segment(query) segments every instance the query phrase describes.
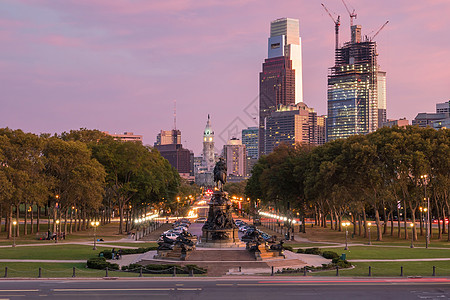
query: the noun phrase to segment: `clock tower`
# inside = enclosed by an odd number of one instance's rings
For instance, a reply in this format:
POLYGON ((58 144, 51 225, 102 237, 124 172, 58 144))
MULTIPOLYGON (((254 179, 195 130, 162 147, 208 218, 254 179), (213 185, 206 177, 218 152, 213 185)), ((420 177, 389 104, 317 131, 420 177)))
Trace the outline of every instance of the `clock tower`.
POLYGON ((203 166, 206 167, 206 168, 208 172, 212 172, 214 168, 215 163, 214 146, 214 132, 211 127, 210 118, 209 114, 208 113, 208 118, 206 126, 204 131, 203 138, 203 166))

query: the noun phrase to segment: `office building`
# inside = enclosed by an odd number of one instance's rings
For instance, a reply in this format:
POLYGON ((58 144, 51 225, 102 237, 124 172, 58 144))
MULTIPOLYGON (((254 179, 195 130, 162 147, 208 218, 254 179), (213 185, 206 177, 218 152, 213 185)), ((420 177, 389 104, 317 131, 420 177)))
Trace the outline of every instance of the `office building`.
POLYGON ((182 144, 168 144, 164 145, 160 145, 154 146, 166 160, 167 159, 172 166, 178 171, 181 177, 191 180, 190 176, 194 176, 194 157, 193 152, 187 149, 183 148, 182 144))
POLYGON ((317 145, 322 145, 326 143, 327 139, 327 116, 325 115, 321 115, 323 116, 317 116, 317 125, 316 134, 317 138, 316 141, 317 145))
POLYGON ((249 127, 247 128, 242 130, 242 144, 246 146, 247 157, 256 158, 258 158, 258 127, 249 127))
POLYGON ((405 118, 400 118, 402 119, 389 119, 381 125, 384 127, 392 127, 394 126, 403 127, 403 128, 409 125, 409 121, 405 118))
POLYGON ((226 162, 228 178, 232 180, 229 181, 239 181, 245 179, 247 174, 246 171, 246 166, 247 162, 246 157, 247 157, 246 152, 246 146, 242 144, 241 140, 233 138, 228 141, 226 145, 224 145, 223 151, 223 155, 226 162))
POLYGON ((431 127, 437 129, 446 128, 450 128, 450 101, 442 103, 436 103, 436 113, 419 113, 412 122, 412 125, 416 125, 420 127, 431 127))
POLYGON ((387 122, 387 113, 386 92, 386 72, 380 71, 378 71, 377 76, 377 90, 378 112, 378 128, 382 127, 385 122, 387 122))
POLYGON ((322 127, 318 127, 318 119, 317 114, 313 108, 309 108, 305 103, 298 103, 297 105, 279 106, 278 110, 272 113, 265 121, 265 148, 263 154, 267 155, 273 151, 278 146, 283 143, 292 146, 298 143, 308 145, 317 145, 321 143, 323 144, 323 138, 325 118, 321 116, 319 122, 322 127))
POLYGON ((335 65, 329 69, 328 82, 328 109, 327 132, 327 140, 329 141, 341 138, 345 138, 355 134, 366 134, 375 131, 386 119, 386 73, 379 70, 377 59, 378 54, 376 48, 376 43, 367 37, 363 42, 361 34, 361 25, 355 25, 351 27, 351 41, 344 44, 344 46, 335 50, 335 65))
POLYGON ((194 155, 192 151, 184 148, 181 142, 181 130, 161 130, 157 136, 157 140, 154 144, 154 148, 160 152, 161 156, 168 160, 172 167, 174 167, 179 173, 181 177, 186 179, 190 181, 194 181, 194 155))
POLYGON ((442 103, 437 103, 436 106, 436 113, 450 113, 450 99, 449 101, 442 103))
POLYGON ((173 129, 175 130, 161 130, 161 131, 157 136, 156 141, 154 145, 160 145, 177 144, 181 144, 181 131, 179 130, 173 129))
POLYGON ((301 39, 299 33, 299 20, 287 18, 282 18, 271 22, 270 32, 270 36, 268 40, 268 58, 264 61, 260 75, 259 116, 259 154, 263 153, 265 148, 264 141, 265 132, 264 120, 276 109, 278 105, 288 105, 303 102, 302 71, 302 52, 301 39))
POLYGON ((126 141, 138 142, 142 143, 143 141, 143 136, 141 135, 136 135, 132 132, 125 132, 122 134, 110 134, 106 131, 104 131, 105 134, 113 137, 115 140, 126 141))

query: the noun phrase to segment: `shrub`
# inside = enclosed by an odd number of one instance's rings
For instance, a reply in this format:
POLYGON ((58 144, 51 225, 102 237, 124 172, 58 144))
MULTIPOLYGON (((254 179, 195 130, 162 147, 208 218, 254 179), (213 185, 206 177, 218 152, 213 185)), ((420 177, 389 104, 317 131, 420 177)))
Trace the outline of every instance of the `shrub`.
POLYGON ((290 251, 294 251, 293 250, 292 246, 288 245, 283 245, 283 249, 290 251))
POLYGON ((346 260, 344 260, 338 259, 334 264, 339 267, 342 268, 348 268, 352 266, 352 264, 346 260))
POLYGON ((131 265, 121 267, 123 271, 134 272, 140 272, 141 267, 143 273, 148 273, 169 274, 173 274, 173 267, 177 268, 176 269, 176 273, 181 274, 189 274, 192 269, 193 274, 206 274, 207 270, 191 264, 189 265, 181 266, 170 264, 152 264, 143 266, 138 264, 129 264, 131 265))
POLYGON ((305 250, 300 248, 298 250, 297 248, 297 253, 305 253, 305 250))
MULTIPOLYGON (((129 249, 120 249, 120 248, 116 249, 116 254, 119 249, 123 252, 122 253, 122 255, 135 254, 139 254, 154 250, 157 250, 158 246, 152 246, 150 247, 145 248, 129 249)), ((100 251, 99 256, 103 255, 104 258, 108 259, 112 259, 112 250, 105 250, 101 252, 100 251)))
POLYGON ((323 251, 322 254, 323 257, 327 259, 332 259, 339 258, 339 256, 336 252, 330 251, 323 251))
POLYGON ((321 250, 318 248, 309 248, 307 249, 306 249, 304 253, 306 254, 321 255, 321 250))
POLYGON ((112 264, 106 261, 107 260, 103 257, 94 257, 96 258, 91 258, 87 260, 87 267, 93 269, 106 269, 106 267, 111 270, 117 270, 119 269, 119 265, 117 264, 112 264))

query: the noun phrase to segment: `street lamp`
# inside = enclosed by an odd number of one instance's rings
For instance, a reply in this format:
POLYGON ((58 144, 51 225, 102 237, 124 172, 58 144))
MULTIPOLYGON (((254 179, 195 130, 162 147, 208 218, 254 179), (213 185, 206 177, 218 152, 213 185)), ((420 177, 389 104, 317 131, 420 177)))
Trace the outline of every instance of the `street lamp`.
POLYGON ((60 222, 59 220, 56 220, 56 228, 55 243, 59 242, 58 241, 58 226, 60 222))
POLYGON ((13 221, 13 242, 12 247, 16 247, 15 239, 16 235, 16 229, 17 221, 13 221))
POLYGON ((350 222, 344 222, 342 225, 344 226, 346 231, 345 232, 345 246, 344 250, 348 250, 348 227, 350 224, 350 222))
POLYGON ((429 228, 430 218, 430 206, 429 199, 427 196, 427 192, 428 176, 426 175, 421 175, 424 185, 424 192, 425 196, 424 200, 428 201, 427 202, 427 212, 426 210, 427 215, 426 234, 426 247, 427 249, 430 241, 430 232, 432 228, 429 228))
POLYGON ((93 250, 94 250, 98 249, 96 247, 96 240, 97 242, 96 235, 96 230, 100 223, 99 221, 92 221, 91 224, 92 227, 93 225, 94 229, 94 243, 93 250))
POLYGON ((411 243, 410 248, 414 248, 413 242, 414 236, 413 230, 414 224, 415 223, 410 223, 411 231, 411 243))
POLYGON ((369 237, 368 245, 372 245, 371 240, 371 227, 372 223, 370 222, 367 223, 368 227, 368 239, 369 237))
POLYGON ((179 207, 180 197, 177 197, 177 213, 176 211, 177 216, 177 220, 178 220, 179 214, 179 207))

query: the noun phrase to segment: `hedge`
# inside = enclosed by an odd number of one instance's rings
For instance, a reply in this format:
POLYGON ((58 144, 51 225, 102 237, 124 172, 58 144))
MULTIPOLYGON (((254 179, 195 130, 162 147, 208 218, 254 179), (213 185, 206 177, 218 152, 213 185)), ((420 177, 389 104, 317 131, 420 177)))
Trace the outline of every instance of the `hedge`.
POLYGON ((117 270, 119 269, 119 265, 117 264, 108 263, 104 257, 94 257, 96 258, 91 258, 87 260, 87 267, 93 269, 100 269, 102 270, 107 268, 111 270, 117 270))
POLYGON ((339 258, 339 256, 336 252, 330 251, 323 251, 322 254, 323 257, 327 259, 332 259, 339 258))
MULTIPOLYGON (((122 255, 135 254, 139 254, 144 253, 150 251, 157 250, 158 246, 154 246, 150 247, 133 249, 122 249, 120 248, 116 249, 116 254, 119 249, 122 251, 122 255)), ((102 256, 107 259, 112 259, 112 250, 104 250, 99 253, 100 258, 102 256)))
POLYGON ((204 268, 199 267, 191 264, 183 266, 180 266, 172 264, 150 264, 145 266, 138 264, 131 264, 127 266, 122 266, 122 271, 135 272, 140 272, 142 267, 142 273, 149 273, 168 274, 172 274, 174 266, 176 269, 176 274, 190 274, 191 270, 193 274, 204 274, 208 271, 204 268))

